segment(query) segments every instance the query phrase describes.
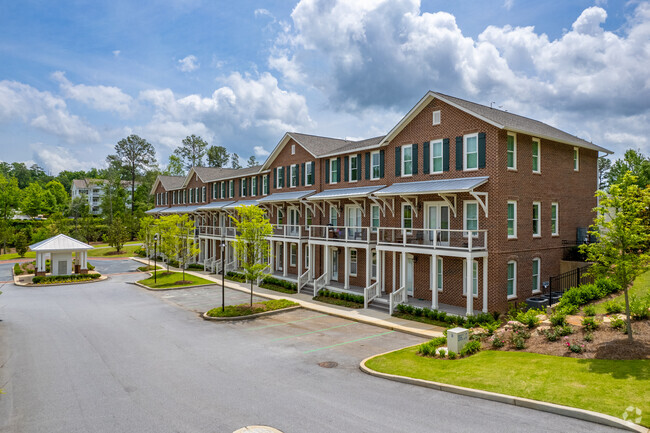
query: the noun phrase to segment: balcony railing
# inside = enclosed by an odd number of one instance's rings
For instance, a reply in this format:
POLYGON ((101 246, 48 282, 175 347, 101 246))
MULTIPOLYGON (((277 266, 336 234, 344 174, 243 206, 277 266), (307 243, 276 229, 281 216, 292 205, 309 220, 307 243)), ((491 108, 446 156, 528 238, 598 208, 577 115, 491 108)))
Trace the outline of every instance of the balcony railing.
POLYGON ((370 227, 358 227, 322 225, 313 225, 309 227, 309 237, 313 240, 319 240, 368 243, 376 241, 377 236, 376 232, 372 232, 370 227))
POLYGON ((308 228, 303 226, 297 225, 273 225, 273 237, 300 238, 308 238, 309 234, 308 228))
POLYGON ((420 246, 430 248, 453 249, 470 251, 487 250, 487 230, 463 230, 441 229, 420 229, 390 228, 378 228, 378 244, 382 245, 415 246, 420 246))

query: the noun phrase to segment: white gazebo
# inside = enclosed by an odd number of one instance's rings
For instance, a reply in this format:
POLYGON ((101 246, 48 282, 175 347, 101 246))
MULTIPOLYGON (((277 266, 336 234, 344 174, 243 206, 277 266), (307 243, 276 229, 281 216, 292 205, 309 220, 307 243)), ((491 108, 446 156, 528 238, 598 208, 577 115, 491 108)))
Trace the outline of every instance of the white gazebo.
POLYGON ((63 234, 60 234, 53 237, 29 246, 30 250, 36 252, 36 275, 46 275, 46 254, 49 253, 51 262, 51 275, 69 275, 73 273, 73 263, 75 273, 87 273, 87 250, 93 249, 93 247, 63 234), (72 255, 73 251, 75 253, 74 262, 72 255))

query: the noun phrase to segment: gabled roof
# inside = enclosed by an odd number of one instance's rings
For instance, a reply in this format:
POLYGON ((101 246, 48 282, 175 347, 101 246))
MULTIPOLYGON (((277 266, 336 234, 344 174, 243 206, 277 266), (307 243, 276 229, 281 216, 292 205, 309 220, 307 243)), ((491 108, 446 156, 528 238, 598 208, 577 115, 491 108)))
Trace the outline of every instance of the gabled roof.
POLYGON ((194 173, 198 174, 199 177, 202 182, 211 182, 220 178, 223 176, 236 171, 236 169, 230 168, 204 167, 197 166, 192 168, 186 179, 186 183, 191 178, 191 174, 194 173))
POLYGON ((613 152, 542 122, 529 118, 451 96, 429 91, 401 120, 383 139, 381 144, 386 145, 399 134, 408 123, 416 116, 434 99, 438 99, 488 123, 500 129, 528 134, 536 137, 611 154, 613 152))
POLYGON ((88 250, 94 247, 63 234, 60 234, 53 237, 29 246, 32 251, 38 252, 61 251, 88 250))
POLYGON ((185 181, 185 176, 172 176, 158 175, 152 187, 150 194, 155 194, 156 189, 160 183, 166 191, 179 189, 182 188, 185 181))

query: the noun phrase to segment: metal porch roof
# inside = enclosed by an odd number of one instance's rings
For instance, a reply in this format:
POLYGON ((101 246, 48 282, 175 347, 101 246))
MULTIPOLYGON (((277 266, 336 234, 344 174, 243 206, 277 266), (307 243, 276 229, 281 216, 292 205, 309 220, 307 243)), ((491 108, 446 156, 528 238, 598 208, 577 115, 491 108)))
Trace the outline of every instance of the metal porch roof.
POLYGON ((258 203, 270 203, 274 202, 295 201, 312 194, 316 192, 315 190, 308 190, 306 191, 295 191, 276 193, 258 199, 258 203))
POLYGON ((224 208, 226 206, 235 202, 231 200, 232 201, 212 202, 198 207, 196 211, 209 211, 220 210, 224 208))
POLYGON ((489 178, 487 175, 483 177, 475 177, 451 179, 432 180, 428 181, 410 182, 396 183, 377 192, 373 195, 380 196, 404 195, 409 194, 415 195, 426 194, 468 192, 487 182, 489 178))
POLYGON ((257 205, 259 201, 255 200, 239 200, 239 201, 231 203, 223 207, 223 209, 234 209, 238 206, 243 205, 257 205))
POLYGON ((168 209, 168 207, 158 207, 145 211, 146 214, 153 214, 158 213, 166 209, 168 209))
POLYGON ((373 186, 345 188, 326 190, 307 198, 307 200, 329 200, 350 198, 365 197, 376 191, 377 191, 385 187, 385 185, 375 185, 373 186))
POLYGON ((191 213, 197 210, 201 205, 194 205, 192 206, 187 206, 171 207, 167 209, 160 212, 160 213, 167 214, 189 213, 191 213))

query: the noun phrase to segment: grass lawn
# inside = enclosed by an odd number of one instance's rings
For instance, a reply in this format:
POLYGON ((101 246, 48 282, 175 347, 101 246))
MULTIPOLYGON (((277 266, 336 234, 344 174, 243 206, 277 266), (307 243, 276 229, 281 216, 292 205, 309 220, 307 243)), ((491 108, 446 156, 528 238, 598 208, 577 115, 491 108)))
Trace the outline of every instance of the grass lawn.
POLYGON ((454 361, 421 357, 416 354, 417 346, 373 358, 365 364, 370 368, 380 372, 427 380, 543 401, 595 411, 621 418, 627 407, 632 406, 643 410, 642 424, 648 428, 650 423, 650 360, 608 360, 565 358, 524 352, 484 351, 472 356, 454 361))
MULTIPOLYGON (((4 254, 0 255, 0 260, 10 260, 19 259, 21 258, 19 254, 17 253, 10 253, 8 254, 4 254)), ((36 257, 36 253, 31 251, 28 251, 25 255, 24 259, 25 258, 34 258, 36 257)))
POLYGON ((120 254, 110 254, 115 252, 115 249, 110 247, 104 248, 96 248, 92 250, 88 250, 88 257, 130 257, 135 255, 134 252, 135 250, 139 249, 139 244, 133 244, 131 245, 127 245, 122 248, 123 252, 120 254))
MULTIPOLYGON (((629 296, 635 295, 640 298, 641 298, 650 294, 650 271, 640 275, 635 281, 629 291, 629 296)), ((594 306, 596 306, 596 314, 605 314, 607 313, 604 307, 604 302, 600 302, 594 306)), ((624 292, 621 292, 614 300, 624 306, 625 304, 624 292)))
POLYGON ((183 279, 183 272, 172 272, 168 274, 165 272, 157 271, 157 282, 154 282, 154 276, 144 280, 138 281, 140 283, 155 289, 164 289, 189 286, 203 284, 215 284, 214 282, 186 273, 185 276, 185 280, 190 282, 183 284, 175 284, 183 279))
POLYGON ((250 304, 245 304, 225 306, 225 310, 223 312, 221 307, 214 308, 208 311, 206 314, 211 317, 234 317, 245 316, 268 311, 272 311, 295 306, 300 305, 296 303, 285 299, 280 299, 276 300, 272 300, 261 302, 253 303, 253 309, 250 308, 250 304))

